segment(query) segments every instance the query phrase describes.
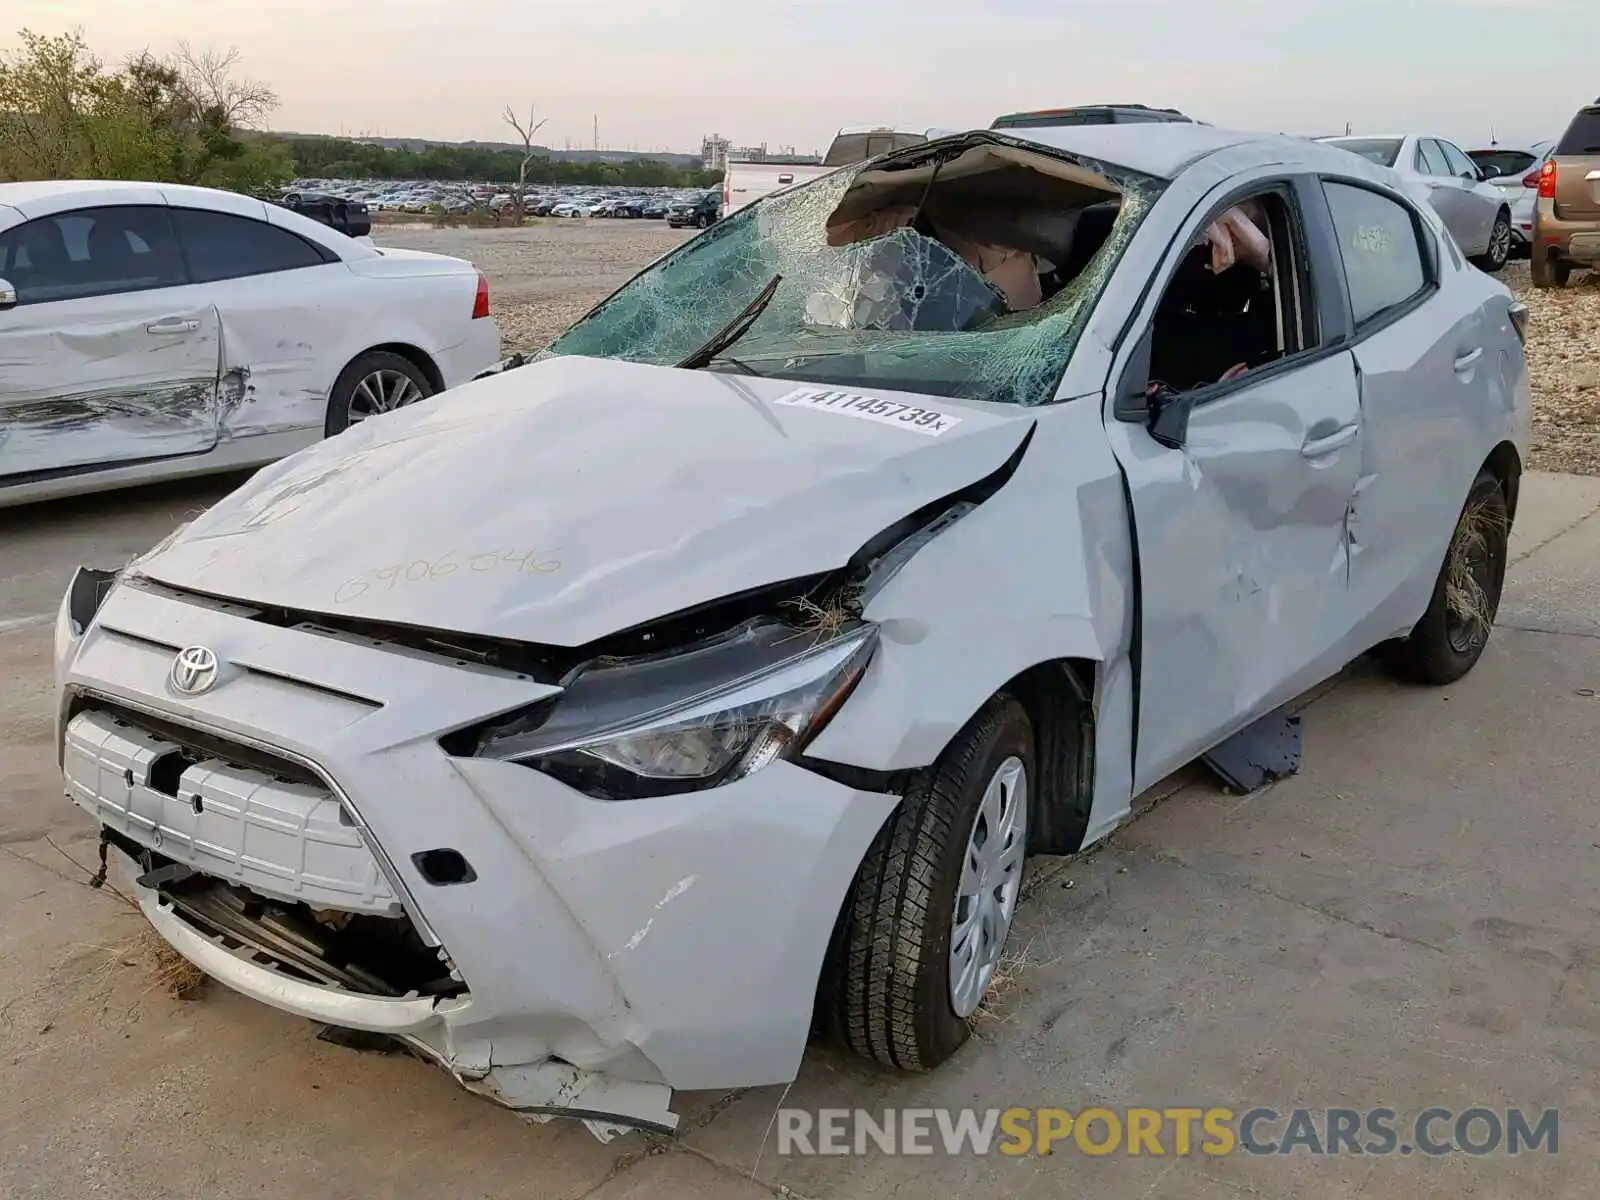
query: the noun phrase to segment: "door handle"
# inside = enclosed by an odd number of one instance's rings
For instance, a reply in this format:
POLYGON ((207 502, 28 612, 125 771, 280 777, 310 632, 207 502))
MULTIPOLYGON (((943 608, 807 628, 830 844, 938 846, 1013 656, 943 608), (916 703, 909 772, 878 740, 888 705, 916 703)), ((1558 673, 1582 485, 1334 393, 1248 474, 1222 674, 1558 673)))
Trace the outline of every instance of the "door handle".
POLYGON ((1468 370, 1480 360, 1484 352, 1482 346, 1471 351, 1460 354, 1454 359, 1453 366, 1456 371, 1460 372, 1468 370))
POLYGON ((158 322, 147 326, 147 333, 154 335, 169 335, 193 332, 199 329, 200 321, 193 319, 183 320, 171 319, 158 322))
POLYGON ((1308 459, 1323 457, 1348 445, 1356 439, 1359 429, 1358 424, 1350 424, 1322 437, 1306 440, 1301 449, 1302 456, 1308 459))

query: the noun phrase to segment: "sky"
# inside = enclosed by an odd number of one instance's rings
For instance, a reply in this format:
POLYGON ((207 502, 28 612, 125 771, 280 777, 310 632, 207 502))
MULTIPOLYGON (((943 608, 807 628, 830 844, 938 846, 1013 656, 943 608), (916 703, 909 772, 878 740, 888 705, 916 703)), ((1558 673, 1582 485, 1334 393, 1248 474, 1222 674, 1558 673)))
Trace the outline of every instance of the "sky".
POLYGON ((1467 148, 1557 138, 1578 105, 1600 98, 1600 0, 966 0, 269 0, 8 0, 0 24, 0 48, 10 49, 18 27, 53 34, 79 27, 96 53, 114 63, 143 48, 162 53, 183 38, 196 47, 240 50, 242 71, 274 87, 282 101, 269 126, 293 131, 457 140, 515 140, 500 115, 507 105, 548 119, 537 140, 555 148, 592 146, 596 118, 602 148, 698 151, 701 137, 716 132, 738 144, 822 150, 840 125, 892 123, 913 127, 980 128, 1005 111, 1096 102, 1138 102, 1175 107, 1217 125, 1305 134, 1416 131, 1451 138, 1467 148))

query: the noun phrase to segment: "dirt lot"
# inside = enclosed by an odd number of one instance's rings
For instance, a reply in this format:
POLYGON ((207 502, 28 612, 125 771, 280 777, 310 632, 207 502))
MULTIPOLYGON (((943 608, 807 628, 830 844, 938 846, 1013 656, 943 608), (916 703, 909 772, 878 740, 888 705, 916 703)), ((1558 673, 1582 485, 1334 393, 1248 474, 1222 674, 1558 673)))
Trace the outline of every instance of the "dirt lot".
MULTIPOLYGON (((456 255, 474 260, 490 277, 507 352, 537 350, 649 262, 688 239, 694 231, 670 231, 663 222, 544 220, 525 228, 436 230, 416 225, 382 227, 375 235, 383 243, 456 255)), ((1530 469, 1600 475, 1600 272, 1584 275, 1562 292, 1540 292, 1531 287, 1527 266, 1519 262, 1506 270, 1504 280, 1532 309, 1529 354, 1536 424, 1530 469)))
POLYGON ((672 230, 662 221, 602 221, 546 219, 521 229, 435 229, 414 225, 380 226, 373 235, 381 244, 432 251, 466 258, 476 263, 491 279, 492 304, 503 333, 506 352, 539 350, 594 305, 634 275, 642 267, 688 239, 694 230, 672 230))

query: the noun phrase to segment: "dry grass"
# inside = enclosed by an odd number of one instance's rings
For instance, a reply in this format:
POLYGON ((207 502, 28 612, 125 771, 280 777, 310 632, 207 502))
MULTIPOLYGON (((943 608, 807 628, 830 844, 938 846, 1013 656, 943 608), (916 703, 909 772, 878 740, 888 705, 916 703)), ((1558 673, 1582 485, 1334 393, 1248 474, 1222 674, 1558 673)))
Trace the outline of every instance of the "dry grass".
POLYGON ((141 966, 147 969, 152 982, 140 995, 159 989, 174 999, 184 1001, 199 998, 210 978, 180 954, 145 922, 143 912, 132 898, 109 884, 93 882, 101 875, 77 860, 48 836, 45 841, 79 873, 75 877, 60 872, 60 877, 111 896, 139 918, 140 926, 137 932, 110 945, 90 947, 101 955, 101 964, 89 972, 87 982, 91 985, 110 985, 121 969, 141 966))
POLYGON ((837 636, 850 624, 861 617, 860 589, 851 585, 826 598, 821 603, 808 597, 804 597, 783 601, 780 606, 798 613, 798 631, 793 637, 812 635, 817 643, 837 636))
POLYGON ((1475 628, 1475 637, 1485 636, 1495 617, 1495 605, 1473 574, 1472 561, 1491 552, 1491 545, 1503 538, 1506 532, 1504 510, 1483 500, 1476 500, 1461 515, 1446 574, 1446 599, 1449 610, 1475 628))
POLYGON ((985 1025, 1005 1024, 1011 1018, 1004 1010, 1008 1000, 1018 992, 1028 971, 1052 964, 1039 962, 1033 955, 1034 943, 1030 942, 1019 950, 1004 952, 996 967, 989 986, 978 1008, 968 1020, 974 1031, 985 1025))

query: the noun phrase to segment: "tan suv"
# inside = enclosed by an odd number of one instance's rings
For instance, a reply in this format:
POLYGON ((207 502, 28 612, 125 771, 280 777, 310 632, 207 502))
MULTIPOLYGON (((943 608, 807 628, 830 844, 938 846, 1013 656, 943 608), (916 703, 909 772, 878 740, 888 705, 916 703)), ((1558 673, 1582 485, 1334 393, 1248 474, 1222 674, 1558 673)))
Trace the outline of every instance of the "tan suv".
POLYGON ((1580 110, 1538 173, 1538 196, 1535 212, 1531 262, 1533 282, 1543 288, 1565 286, 1574 269, 1600 270, 1600 98, 1595 103, 1580 110))

